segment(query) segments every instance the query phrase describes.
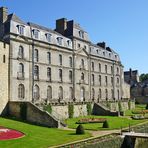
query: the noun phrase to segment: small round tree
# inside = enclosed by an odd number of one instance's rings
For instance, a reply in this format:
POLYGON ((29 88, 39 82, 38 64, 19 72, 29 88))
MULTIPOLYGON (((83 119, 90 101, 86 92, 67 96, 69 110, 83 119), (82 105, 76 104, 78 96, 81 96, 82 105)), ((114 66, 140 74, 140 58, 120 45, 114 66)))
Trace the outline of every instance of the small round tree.
POLYGON ((109 128, 109 124, 107 120, 103 123, 103 128, 109 128))
POLYGON ((78 125, 78 127, 76 129, 76 134, 85 134, 85 133, 84 129, 82 125, 78 125))

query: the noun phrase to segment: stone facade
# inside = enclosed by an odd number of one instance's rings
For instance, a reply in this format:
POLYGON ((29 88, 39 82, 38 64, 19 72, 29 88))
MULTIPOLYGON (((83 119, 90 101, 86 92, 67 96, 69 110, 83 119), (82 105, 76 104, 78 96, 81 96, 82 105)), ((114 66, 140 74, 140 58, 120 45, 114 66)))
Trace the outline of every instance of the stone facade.
POLYGON ((7 9, 3 7, 0 10, 0 23, 1 39, 10 44, 9 62, 10 80, 9 87, 10 93, 9 95, 10 101, 31 101, 37 104, 43 102, 74 102, 92 101, 97 102, 101 100, 120 100, 123 96, 123 85, 124 81, 123 74, 123 68, 118 54, 103 42, 102 43, 94 44, 90 41, 88 33, 72 20, 71 22, 63 18, 56 21, 56 27, 55 31, 45 27, 32 23, 27 23, 23 21, 14 14, 8 14, 7 9))
POLYGON ((8 72, 9 72, 8 68, 9 60, 8 61, 9 57, 9 45, 5 43, 0 41, 0 103, 1 101, 0 106, 0 115, 4 113, 5 112, 5 108, 7 104, 8 100, 8 95, 9 97, 8 90, 8 72))

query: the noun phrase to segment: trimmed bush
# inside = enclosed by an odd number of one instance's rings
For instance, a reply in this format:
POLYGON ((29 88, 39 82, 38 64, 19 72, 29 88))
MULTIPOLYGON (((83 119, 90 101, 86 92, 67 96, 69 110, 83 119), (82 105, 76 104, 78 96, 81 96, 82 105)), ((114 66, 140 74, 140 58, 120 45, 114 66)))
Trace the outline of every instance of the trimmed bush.
POLYGON ((148 109, 148 103, 146 106, 146 109, 148 109))
POLYGON ((76 129, 76 134, 85 134, 85 133, 84 129, 82 125, 78 125, 78 127, 76 129))
POLYGON ((87 103, 87 114, 90 115, 92 114, 92 108, 91 103, 87 103))
POLYGON ((69 104, 68 106, 68 110, 69 118, 73 118, 74 112, 74 105, 73 104, 69 104))
POLYGON ((102 129, 103 128, 109 128, 109 124, 107 120, 103 123, 102 129))

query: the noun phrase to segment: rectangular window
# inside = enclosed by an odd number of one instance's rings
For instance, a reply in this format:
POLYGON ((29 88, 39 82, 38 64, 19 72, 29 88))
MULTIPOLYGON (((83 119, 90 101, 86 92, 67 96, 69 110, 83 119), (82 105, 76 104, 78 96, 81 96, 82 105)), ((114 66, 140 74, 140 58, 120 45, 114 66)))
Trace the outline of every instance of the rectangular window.
POLYGON ((107 65, 105 65, 105 73, 107 73, 107 65))
POLYGON ((107 87, 108 84, 108 80, 106 75, 105 77, 105 84, 107 87))
POLYGON ((69 71, 69 79, 71 83, 72 81, 72 71, 69 71))
POLYGON ((51 68, 48 67, 47 70, 47 77, 50 82, 51 80, 51 68))
POLYGON ((99 86, 101 86, 101 75, 99 75, 99 86))
POLYGON ((62 81, 62 69, 59 69, 59 79, 61 83, 62 81))
POLYGON ((22 25, 18 25, 17 28, 18 28, 18 32, 20 35, 24 35, 24 26, 22 25))
POLYGON ((113 77, 111 77, 111 84, 113 87, 113 77))
POLYGON ((39 30, 35 29, 33 31, 34 38, 38 39, 39 37, 39 30))
POLYGON ((51 42, 51 37, 52 35, 48 33, 44 34, 46 35, 46 38, 48 42, 51 42))
POLYGON ((63 38, 61 37, 57 37, 57 41, 58 45, 62 45, 62 42, 63 38))
POLYGON ((51 53, 49 52, 47 52, 47 58, 48 64, 51 64, 51 53))

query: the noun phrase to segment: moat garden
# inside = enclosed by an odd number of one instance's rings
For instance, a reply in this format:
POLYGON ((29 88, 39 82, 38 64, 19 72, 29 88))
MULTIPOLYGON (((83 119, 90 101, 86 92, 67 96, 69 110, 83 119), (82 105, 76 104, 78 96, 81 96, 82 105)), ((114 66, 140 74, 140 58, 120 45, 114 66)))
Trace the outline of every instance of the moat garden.
POLYGON ((0 126, 2 126, 10 129, 14 129, 19 131, 25 134, 26 135, 21 138, 12 140, 4 140, 0 141, 0 147, 11 148, 21 147, 22 148, 45 148, 59 145, 73 142, 90 138, 93 138, 94 135, 91 133, 95 132, 98 133, 101 137, 101 134, 99 134, 103 131, 110 131, 111 134, 113 130, 120 130, 130 126, 132 128, 133 126, 147 122, 148 110, 145 109, 147 105, 136 105, 136 108, 133 110, 128 110, 125 112, 125 116, 114 117, 112 116, 96 116, 90 115, 90 116, 75 118, 71 118, 64 121, 68 126, 68 128, 64 129, 49 128, 30 124, 25 122, 19 121, 14 118, 0 118, 0 126), (80 123, 84 128, 85 132, 85 134, 83 134, 77 135, 75 131, 77 130, 75 130, 80 123), (104 120, 108 122, 108 128, 103 128, 103 124, 104 120), (85 122, 87 121, 90 123, 82 123, 85 122), (94 123, 91 122, 94 121, 94 123))

